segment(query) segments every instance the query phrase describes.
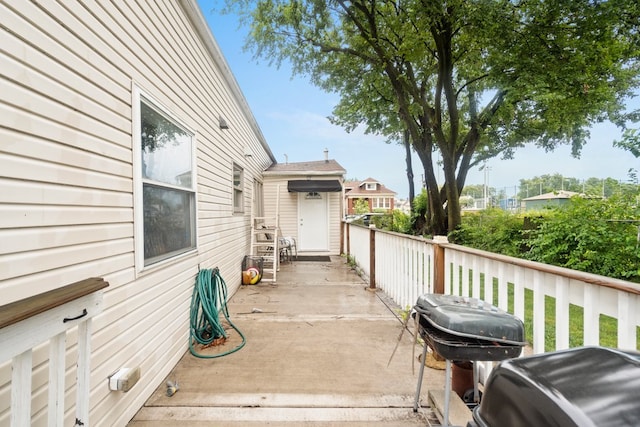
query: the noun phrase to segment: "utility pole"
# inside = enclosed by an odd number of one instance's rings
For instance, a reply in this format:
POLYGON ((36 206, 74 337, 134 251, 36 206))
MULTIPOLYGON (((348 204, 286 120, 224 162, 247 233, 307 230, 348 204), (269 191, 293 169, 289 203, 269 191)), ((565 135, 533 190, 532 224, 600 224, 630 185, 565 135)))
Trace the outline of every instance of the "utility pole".
POLYGON ((485 160, 483 170, 484 168, 484 187, 483 191, 484 201, 484 208, 486 209, 489 207, 488 200, 489 193, 488 188, 489 172, 490 168, 487 165, 485 160))

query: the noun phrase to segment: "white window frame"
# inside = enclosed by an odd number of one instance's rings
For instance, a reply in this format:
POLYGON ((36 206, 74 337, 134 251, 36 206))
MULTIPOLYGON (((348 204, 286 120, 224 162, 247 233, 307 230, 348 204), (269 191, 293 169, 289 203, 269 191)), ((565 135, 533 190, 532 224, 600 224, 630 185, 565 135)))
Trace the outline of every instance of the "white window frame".
POLYGON ((244 168, 237 163, 233 162, 232 165, 232 194, 233 214, 239 214, 244 213, 244 168), (236 175, 240 175, 237 181, 236 179, 236 175))
POLYGON ((387 209, 387 210, 391 208, 390 198, 384 197, 379 197, 375 198, 372 198, 372 209, 387 209))
POLYGON ((252 202, 252 212, 254 217, 264 217, 264 208, 263 183, 257 179, 254 179, 253 183, 252 202))
POLYGON ((134 84, 132 102, 132 116, 133 148, 134 217, 135 266, 137 272, 158 266, 187 255, 196 252, 198 247, 197 182, 197 144, 196 133, 185 125, 183 121, 177 118, 170 110, 134 84), (155 110, 178 127, 182 129, 191 136, 191 188, 166 184, 158 185, 154 182, 143 178, 142 171, 141 106, 142 102, 155 110), (191 230, 192 246, 174 252, 170 252, 158 257, 147 263, 145 259, 144 246, 145 241, 144 230, 144 202, 143 198, 145 183, 169 189, 176 189, 191 194, 191 230))
POLYGON ((368 191, 375 191, 377 188, 377 184, 375 183, 374 183, 369 182, 365 183, 365 190, 368 191))

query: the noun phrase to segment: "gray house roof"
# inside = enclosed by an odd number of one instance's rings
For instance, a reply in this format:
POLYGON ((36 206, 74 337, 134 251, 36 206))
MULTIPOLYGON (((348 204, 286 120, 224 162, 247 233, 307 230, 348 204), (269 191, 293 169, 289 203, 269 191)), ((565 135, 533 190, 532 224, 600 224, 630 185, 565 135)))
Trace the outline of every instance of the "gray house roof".
POLYGON ((523 201, 549 200, 560 199, 569 199, 574 196, 579 195, 580 193, 562 190, 559 191, 555 191, 523 199, 523 201))
POLYGON ((347 193, 347 197, 358 197, 372 195, 384 195, 395 196, 396 192, 388 188, 378 181, 370 177, 362 181, 349 181, 345 182, 344 186, 347 193), (377 185, 375 190, 366 190, 364 185, 368 183, 377 185))
POLYGON ((285 175, 332 176, 343 176, 347 171, 336 161, 332 159, 326 160, 289 163, 277 163, 273 164, 263 172, 265 176, 285 175))

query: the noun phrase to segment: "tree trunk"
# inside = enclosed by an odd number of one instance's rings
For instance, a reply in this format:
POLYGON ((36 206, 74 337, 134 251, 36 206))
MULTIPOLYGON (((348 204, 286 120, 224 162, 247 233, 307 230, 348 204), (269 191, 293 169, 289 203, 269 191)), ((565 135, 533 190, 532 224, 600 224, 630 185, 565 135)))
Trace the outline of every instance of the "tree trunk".
POLYGON ((424 141, 418 144, 414 144, 414 148, 420 159, 425 173, 425 181, 429 207, 427 215, 428 232, 434 235, 447 235, 447 219, 436 177, 434 171, 431 145, 426 141, 427 135, 423 134, 424 141))
POLYGON ((413 214, 413 205, 415 196, 414 175, 412 165, 411 152, 411 148, 409 132, 406 129, 403 133, 403 143, 405 148, 406 156, 406 160, 407 170, 406 168, 408 182, 409 186, 409 199, 410 209, 413 214))
POLYGON ((446 209, 447 215, 447 232, 452 232, 461 224, 461 210, 459 202, 459 195, 456 177, 456 161, 446 152, 443 157, 445 181, 443 189, 446 197, 447 205, 446 209))

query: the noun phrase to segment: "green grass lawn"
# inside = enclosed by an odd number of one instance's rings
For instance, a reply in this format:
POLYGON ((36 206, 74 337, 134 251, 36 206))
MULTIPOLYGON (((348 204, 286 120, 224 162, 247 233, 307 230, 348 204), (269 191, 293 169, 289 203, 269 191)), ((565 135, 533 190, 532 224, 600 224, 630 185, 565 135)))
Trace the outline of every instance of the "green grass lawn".
MULTIPOLYGON (((569 309, 569 348, 584 346, 584 311, 582 307, 576 305, 570 304, 569 309)), ((556 347, 555 305, 556 301, 555 297, 545 296, 545 351, 553 351, 556 347)), ((617 319, 606 315, 600 315, 599 322, 599 337, 601 346, 614 348, 618 348, 617 337, 617 319)), ((525 288, 525 330, 527 341, 531 343, 533 338, 533 291, 525 288)), ((640 348, 640 328, 636 328, 636 349, 640 348)), ((513 285, 509 283, 509 293, 511 299, 513 292, 513 285)), ((510 312, 513 313, 512 304, 509 308, 510 312)))

